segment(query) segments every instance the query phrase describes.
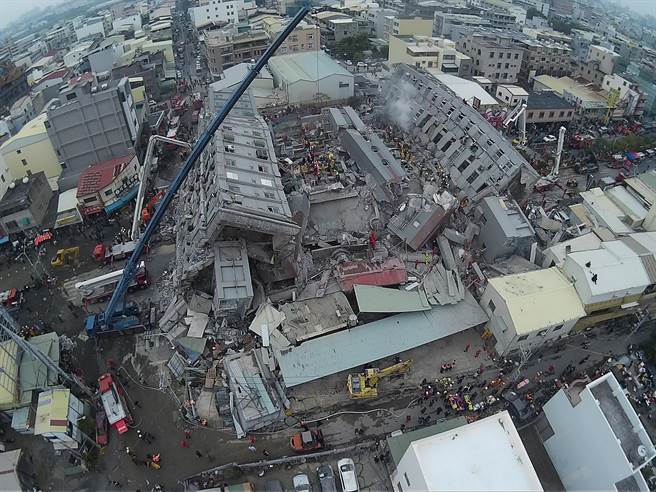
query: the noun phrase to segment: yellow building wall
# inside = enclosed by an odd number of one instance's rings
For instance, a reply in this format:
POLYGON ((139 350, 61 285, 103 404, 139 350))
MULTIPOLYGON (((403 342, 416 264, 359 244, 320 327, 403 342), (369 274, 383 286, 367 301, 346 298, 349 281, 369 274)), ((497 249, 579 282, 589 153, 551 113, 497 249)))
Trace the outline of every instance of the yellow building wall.
POLYGON ((403 35, 428 36, 432 36, 433 26, 433 19, 399 19, 399 26, 398 28, 399 32, 394 34, 403 35))
POLYGON ((13 179, 16 180, 21 179, 26 176, 28 170, 33 174, 43 171, 45 173, 52 190, 58 190, 57 181, 62 172, 62 169, 55 151, 49 139, 47 138, 38 142, 20 148, 21 153, 19 155, 15 150, 7 152, 0 148, 0 152, 13 179), (27 164, 23 164, 23 158, 27 164))
POLYGON ((400 63, 406 63, 413 64, 411 57, 407 53, 407 47, 405 43, 399 39, 392 35, 390 35, 389 40, 389 44, 388 61, 393 64, 400 63))

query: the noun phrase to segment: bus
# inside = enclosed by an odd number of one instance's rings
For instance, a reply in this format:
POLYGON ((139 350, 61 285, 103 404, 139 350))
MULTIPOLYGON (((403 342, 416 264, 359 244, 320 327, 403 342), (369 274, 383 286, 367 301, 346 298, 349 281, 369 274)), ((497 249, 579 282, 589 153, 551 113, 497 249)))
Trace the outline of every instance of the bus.
MULTIPOLYGON (((101 302, 110 298, 122 277, 124 270, 122 269, 83 281, 75 284, 75 289, 81 293, 82 297, 82 303, 87 304, 101 302)), ((150 284, 149 276, 144 264, 143 260, 139 265, 135 274, 128 288, 128 291, 147 288, 150 284)))

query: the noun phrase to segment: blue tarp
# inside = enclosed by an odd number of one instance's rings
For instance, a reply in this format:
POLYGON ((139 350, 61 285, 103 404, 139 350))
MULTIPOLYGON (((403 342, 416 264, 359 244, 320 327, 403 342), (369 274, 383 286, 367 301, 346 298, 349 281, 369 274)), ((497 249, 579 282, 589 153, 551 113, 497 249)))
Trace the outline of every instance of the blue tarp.
POLYGON ((637 159, 638 157, 637 153, 635 152, 627 152, 625 155, 625 156, 629 161, 633 161, 637 159))
POLYGON ((105 213, 109 215, 119 210, 125 206, 129 202, 136 197, 138 190, 138 186, 139 185, 135 186, 128 192, 111 204, 105 207, 105 213))
POLYGON ((0 237, 0 245, 5 244, 9 242, 9 236, 2 236, 4 237, 0 237))

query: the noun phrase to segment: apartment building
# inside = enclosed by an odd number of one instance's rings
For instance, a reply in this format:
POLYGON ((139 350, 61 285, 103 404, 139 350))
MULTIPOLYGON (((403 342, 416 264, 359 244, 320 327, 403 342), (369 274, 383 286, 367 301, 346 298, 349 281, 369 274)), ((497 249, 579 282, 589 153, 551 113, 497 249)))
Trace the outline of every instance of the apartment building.
POLYGON ((433 26, 434 20, 431 18, 414 17, 408 16, 399 16, 393 18, 391 35, 398 36, 412 35, 423 36, 431 36, 433 31, 433 26))
POLYGON ((521 6, 509 1, 501 0, 479 0, 480 5, 483 9, 483 17, 491 20, 493 27, 506 27, 504 26, 499 26, 494 24, 494 17, 491 18, 487 15, 504 14, 514 18, 513 24, 520 24, 522 25, 526 23, 526 9, 521 6))
POLYGON ((221 75, 225 69, 240 63, 258 59, 268 46, 270 41, 269 37, 265 31, 258 30, 237 34, 229 30, 223 31, 206 31, 204 35, 204 42, 207 55, 208 67, 212 76, 217 77, 221 75))
POLYGON ((456 51, 454 42, 447 39, 415 35, 394 35, 389 37, 389 48, 388 61, 393 64, 404 63, 419 68, 429 69, 434 68, 443 72, 465 77, 471 75, 471 59, 467 56, 456 51))
POLYGON ((584 63, 579 64, 577 75, 598 86, 601 86, 605 76, 613 73, 615 69, 615 65, 621 56, 610 49, 600 45, 590 45, 588 51, 586 59, 584 63))
POLYGON ((513 186, 522 169, 528 179, 537 179, 537 174, 525 160, 498 131, 461 97, 456 95, 441 83, 409 66, 400 66, 395 73, 395 77, 391 77, 385 87, 386 97, 405 97, 411 118, 411 132, 430 149, 436 159, 445 164, 453 182, 462 190, 462 196, 472 197, 486 190, 493 190, 498 193, 513 186), (412 94, 403 96, 399 94, 399 79, 414 87, 412 94))
POLYGON ((576 66, 572 60, 572 50, 565 44, 536 40, 535 39, 525 38, 516 40, 517 45, 525 49, 520 68, 519 81, 524 84, 528 84, 533 76, 545 74, 557 77, 569 76, 576 70, 576 66))
POLYGON ((138 120, 136 109, 132 96, 129 80, 125 77, 119 81, 107 81, 99 83, 88 77, 79 77, 73 80, 60 92, 59 99, 48 106, 46 128, 64 170, 59 182, 60 188, 64 191, 76 186, 79 176, 90 164, 129 154, 133 149, 141 132, 142 122, 138 120))
POLYGON ((240 0, 230 0, 226 1, 218 0, 200 0, 199 6, 189 8, 188 13, 195 28, 198 29, 206 25, 216 23, 237 22, 239 19, 239 11, 247 11, 255 8, 255 2, 240 0))
MULTIPOLYGON (((281 55, 305 51, 317 51, 320 47, 320 30, 318 26, 302 21, 299 24, 277 50, 277 54, 281 55)), ((262 27, 265 33, 273 40, 285 26, 280 18, 269 18, 263 20, 262 27)))
POLYGON ((83 23, 75 27, 75 34, 78 42, 89 38, 98 37, 103 37, 107 34, 105 31, 105 21, 103 17, 91 17, 86 19, 83 23))
POLYGON ((469 56, 472 60, 472 73, 476 76, 482 76, 490 80, 494 83, 518 83, 524 50, 509 39, 494 31, 480 31, 466 32, 462 31, 456 43, 457 50, 469 56))
POLYGON ((623 77, 617 74, 605 75, 601 87, 605 91, 609 93, 609 99, 611 93, 615 93, 617 98, 616 107, 616 113, 613 117, 637 117, 642 116, 645 110, 646 100, 646 95, 641 89, 640 85, 636 82, 631 80, 629 76, 623 77))
POLYGON ((474 28, 491 26, 491 23, 486 19, 478 15, 443 12, 435 11, 434 18, 433 32, 435 36, 447 38, 452 38, 453 27, 470 27, 474 28))
MULTIPOLYGON (((397 14, 396 10, 372 7, 366 10, 363 14, 369 25, 371 35, 383 40, 386 32, 386 27, 387 17, 393 17, 397 14)), ((387 35, 389 38, 389 30, 387 30, 387 35)))
POLYGON ((10 184, 8 189, 0 201, 0 228, 5 235, 38 230, 47 212, 49 202, 53 194, 44 173, 40 172, 10 184))
POLYGON ((8 110, 16 101, 28 93, 28 86, 26 73, 20 68, 9 62, 0 64, 0 108, 4 108, 8 110))
POLYGON ((574 105, 556 94, 555 92, 547 91, 530 92, 528 96, 527 107, 527 123, 539 124, 546 123, 562 123, 572 121, 575 115, 576 109, 574 105))

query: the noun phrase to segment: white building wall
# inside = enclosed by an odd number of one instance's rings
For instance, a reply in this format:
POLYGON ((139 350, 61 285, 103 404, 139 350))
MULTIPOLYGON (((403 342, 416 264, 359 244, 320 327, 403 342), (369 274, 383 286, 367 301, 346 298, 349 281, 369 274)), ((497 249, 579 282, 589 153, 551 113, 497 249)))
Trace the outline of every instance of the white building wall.
POLYGON ((198 7, 193 7, 189 9, 190 17, 196 28, 211 22, 238 22, 238 14, 240 10, 249 9, 254 8, 252 2, 247 2, 243 0, 232 0, 228 1, 214 0, 208 0, 207 3, 198 7))
POLYGON ((98 35, 105 36, 104 24, 102 19, 100 19, 96 22, 85 24, 80 26, 75 29, 75 33, 78 41, 80 41, 84 39, 93 36, 98 35))
POLYGON ((562 389, 543 406, 544 413, 555 435, 544 441, 544 446, 566 490, 615 490, 614 483, 627 477, 629 464, 612 430, 590 392, 586 390, 581 393, 581 400, 574 408, 562 389))
POLYGON ((114 20, 112 24, 114 30, 116 30, 125 27, 131 27, 135 30, 138 30, 142 28, 142 20, 140 14, 135 14, 128 16, 119 18, 114 20))
POLYGON ((400 461, 395 473, 391 476, 393 488, 395 492, 406 492, 410 491, 425 492, 428 488, 420 465, 417 459, 416 453, 412 445, 410 445, 400 461))
MULTIPOLYGON (((353 77, 336 74, 326 77, 318 82, 318 92, 323 95, 334 101, 346 100, 354 95, 354 84, 353 77)), ((288 85, 284 83, 286 93, 289 104, 312 102, 316 100, 317 92, 317 82, 301 80, 288 85)))

